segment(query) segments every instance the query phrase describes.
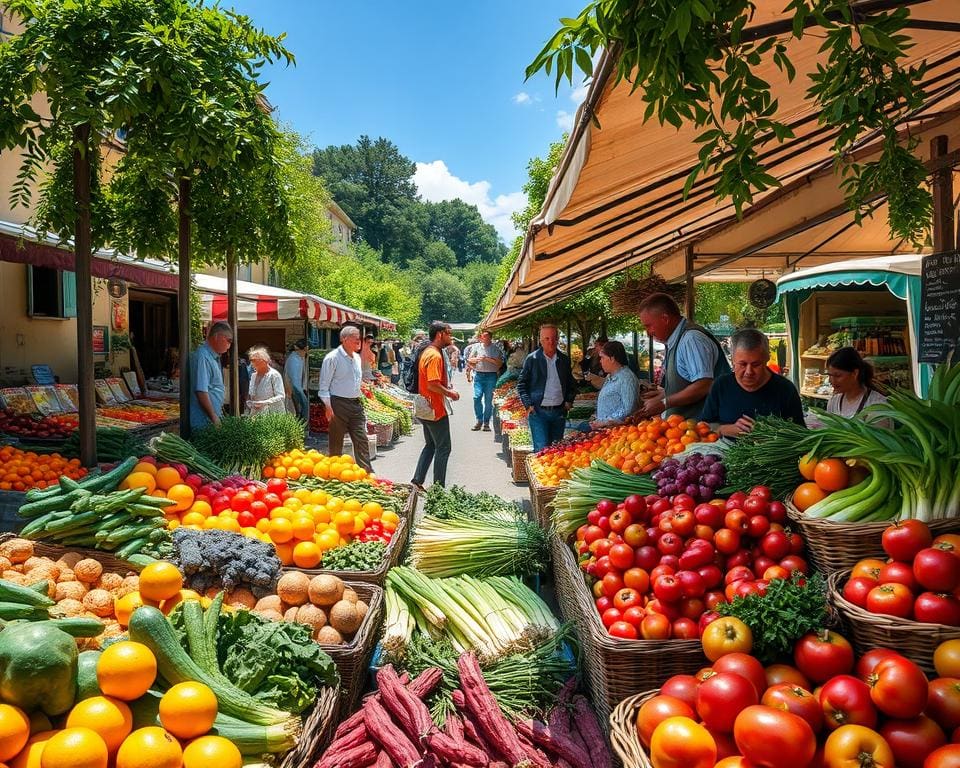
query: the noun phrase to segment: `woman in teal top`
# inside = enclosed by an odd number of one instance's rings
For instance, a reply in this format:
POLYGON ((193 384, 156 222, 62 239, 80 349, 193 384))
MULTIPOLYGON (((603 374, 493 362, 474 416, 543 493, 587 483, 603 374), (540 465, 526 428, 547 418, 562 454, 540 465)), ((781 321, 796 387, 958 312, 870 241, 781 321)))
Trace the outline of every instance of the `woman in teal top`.
POLYGON ((639 381, 628 366, 627 355, 623 344, 617 341, 608 341, 600 349, 600 363, 606 375, 598 396, 595 421, 590 422, 590 427, 595 429, 621 423, 637 409, 639 398, 639 381))

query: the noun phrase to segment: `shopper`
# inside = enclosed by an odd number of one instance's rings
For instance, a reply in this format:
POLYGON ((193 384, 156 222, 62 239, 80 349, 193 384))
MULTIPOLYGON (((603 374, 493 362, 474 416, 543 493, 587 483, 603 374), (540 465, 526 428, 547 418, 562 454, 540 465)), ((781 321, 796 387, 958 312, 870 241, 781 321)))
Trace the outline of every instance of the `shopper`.
POLYGON ((522 403, 526 409, 535 452, 561 439, 563 435, 566 419, 566 412, 572 407, 575 394, 575 382, 572 376, 570 358, 558 349, 559 331, 555 325, 543 325, 539 331, 540 347, 525 359, 518 381, 518 393, 522 403))
POLYGON ((365 413, 363 407, 361 390, 362 372, 359 351, 362 344, 360 330, 354 326, 346 326, 340 330, 340 345, 325 356, 321 367, 318 396, 324 404, 328 423, 329 455, 342 455, 344 434, 349 434, 353 445, 356 463, 368 472, 373 472, 369 456, 369 440, 367 436, 365 413))
MULTIPOLYGON (((602 378, 605 374, 600 359, 602 347, 608 342, 608 338, 604 335, 599 335, 594 344, 590 349, 584 351, 584 355, 580 362, 580 369, 585 379, 591 376, 602 378)), ((602 384, 601 380, 598 384, 602 384)))
POLYGON ((642 394, 644 401, 641 412, 644 417, 678 414, 686 418, 697 418, 714 381, 720 376, 730 372, 730 367, 722 353, 719 343, 708 330, 683 317, 676 302, 667 294, 656 293, 647 297, 640 305, 640 319, 649 336, 666 345, 661 386, 642 394))
MULTIPOLYGON (((874 388, 874 367, 860 356, 858 351, 852 347, 843 347, 832 353, 827 360, 827 371, 834 393, 827 405, 827 412, 849 418, 866 418, 862 414, 866 407, 886 402, 886 397, 874 388)), ((873 424, 889 428, 893 424, 887 419, 869 419, 873 424)))
POLYGON ((308 349, 308 343, 306 339, 299 339, 294 344, 285 362, 284 369, 284 378, 286 387, 289 392, 294 407, 294 411, 298 418, 306 423, 309 431, 309 398, 307 392, 308 386, 309 368, 307 363, 308 349))
POLYGON ((384 340, 379 346, 377 353, 377 366, 380 374, 389 380, 392 374, 393 367, 396 360, 392 346, 384 340))
POLYGON ((639 399, 640 384, 637 378, 629 368, 626 350, 620 341, 607 341, 603 345, 597 354, 605 375, 597 400, 596 418, 589 426, 594 429, 620 424, 636 410, 639 399))
POLYGON ((782 376, 771 371, 768 366, 770 355, 768 338, 757 329, 744 329, 734 334, 730 341, 734 372, 718 377, 711 388, 700 417, 723 436, 734 438, 752 430, 756 417, 773 415, 805 425, 800 397, 794 385, 782 376))
POLYGON ((473 431, 490 431, 491 427, 493 393, 499 373, 504 363, 504 353, 499 344, 493 342, 491 331, 482 329, 477 343, 471 347, 471 356, 467 362, 473 372, 475 425, 471 427, 473 431))
POLYGON ((447 323, 435 321, 429 327, 430 342, 420 356, 418 371, 418 398, 423 398, 429 406, 426 413, 421 411, 418 415, 423 425, 425 444, 421 452, 411 483, 422 491, 428 469, 432 461, 434 465, 434 484, 445 486, 447 464, 451 451, 451 440, 449 420, 450 409, 449 402, 459 400, 459 393, 450 386, 443 351, 451 342, 451 329, 447 323))
POLYGON ((374 335, 369 334, 364 337, 362 347, 360 352, 362 381, 373 381, 375 378, 374 372, 377 366, 377 348, 374 335))
POLYGON ((225 396, 225 390, 220 358, 230 347, 233 341, 231 326, 227 322, 219 321, 212 324, 208 331, 206 341, 193 352, 190 363, 190 404, 188 417, 191 429, 198 429, 219 424, 225 396))
POLYGON ((250 415, 258 415, 268 413, 286 413, 285 400, 286 396, 282 374, 271 366, 270 354, 267 348, 261 344, 253 347, 246 353, 255 372, 251 378, 248 398, 245 402, 245 414, 250 415))

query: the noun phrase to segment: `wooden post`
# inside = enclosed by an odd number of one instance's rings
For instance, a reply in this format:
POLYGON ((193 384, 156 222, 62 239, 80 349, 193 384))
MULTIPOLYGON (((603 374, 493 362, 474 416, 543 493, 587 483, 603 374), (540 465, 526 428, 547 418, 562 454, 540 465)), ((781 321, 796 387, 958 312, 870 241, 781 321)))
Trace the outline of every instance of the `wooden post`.
POLYGON ((693 322, 695 318, 695 293, 694 270, 694 245, 687 245, 685 252, 685 279, 686 283, 685 292, 685 315, 687 319, 693 322))
POLYGON ((651 383, 654 383, 655 379, 654 356, 654 341, 652 336, 648 334, 648 369, 651 383))
MULTIPOLYGON (((954 250, 957 242, 954 215, 952 168, 945 168, 934 172, 932 186, 934 202, 933 231, 933 253, 941 253, 954 250)), ((948 136, 940 135, 933 138, 930 145, 931 161, 948 154, 948 136)))
POLYGON ((234 249, 230 247, 227 254, 228 321, 234 341, 231 345, 229 353, 230 357, 230 391, 231 395, 230 404, 230 413, 234 416, 239 416, 241 412, 241 407, 239 387, 239 368, 237 300, 237 261, 234 249))
POLYGON ((73 190, 77 213, 74 236, 76 286, 78 362, 77 371, 79 410, 80 459, 83 466, 91 468, 97 465, 96 430, 96 399, 94 381, 92 282, 91 203, 90 124, 82 124, 74 128, 73 175, 73 190))
POLYGON ((632 343, 634 362, 634 369, 639 373, 639 351, 638 347, 639 343, 639 335, 635 325, 632 334, 632 343))
POLYGON ((191 350, 191 323, 190 300, 191 280, 190 261, 191 239, 191 180, 183 170, 178 173, 178 247, 179 293, 178 302, 180 370, 180 434, 185 439, 189 439, 191 430, 190 426, 191 376, 190 364, 191 350))

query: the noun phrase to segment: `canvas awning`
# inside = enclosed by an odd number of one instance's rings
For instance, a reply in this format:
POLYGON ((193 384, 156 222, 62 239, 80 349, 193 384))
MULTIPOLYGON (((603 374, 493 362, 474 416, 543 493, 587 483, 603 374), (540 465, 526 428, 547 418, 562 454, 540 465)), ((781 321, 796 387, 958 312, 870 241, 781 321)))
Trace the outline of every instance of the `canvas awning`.
MULTIPOLYGON (((796 137, 781 144, 771 142, 761 150, 762 161, 783 186, 758 194, 739 222, 731 202, 717 200, 712 192, 716 176, 699 177, 685 200, 682 193, 688 174, 698 163, 697 129, 642 122, 646 104, 627 82, 615 84, 615 52, 604 53, 541 209, 528 230, 520 256, 498 300, 482 325, 498 327, 544 308, 601 279, 649 259, 656 259, 658 272, 673 280, 688 273, 733 279, 777 273, 838 259, 903 251, 903 244, 890 240, 883 198, 876 200, 877 211, 858 228, 845 208, 830 150, 836 133, 819 124, 816 105, 805 97, 810 84, 806 76, 824 56, 818 51, 823 37, 809 34, 797 41, 789 32, 788 19, 782 0, 757 0, 757 11, 747 32, 778 34, 786 44, 799 75, 792 83, 768 61, 755 74, 768 81, 779 104, 779 118, 792 127, 796 137)), ((924 88, 929 98, 902 128, 921 140, 917 152, 927 161, 929 140, 936 135, 947 134, 951 150, 960 147, 960 35, 956 32, 957 0, 856 0, 850 4, 865 11, 910 4, 914 46, 908 51, 907 65, 925 60, 924 88)), ((861 136, 855 155, 862 161, 878 155, 877 136, 861 136)))

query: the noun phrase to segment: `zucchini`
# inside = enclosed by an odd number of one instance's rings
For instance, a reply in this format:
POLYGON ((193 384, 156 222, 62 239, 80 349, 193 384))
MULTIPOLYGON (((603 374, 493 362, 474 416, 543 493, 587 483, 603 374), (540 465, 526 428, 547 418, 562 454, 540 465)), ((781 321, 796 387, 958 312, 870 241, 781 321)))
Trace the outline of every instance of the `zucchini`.
POLYGON ((76 638, 88 638, 100 636, 104 629, 104 624, 100 621, 91 617, 66 617, 46 620, 42 621, 76 638))
POLYGON ((193 660, 182 647, 171 626, 160 610, 150 606, 141 606, 131 614, 128 627, 130 639, 147 646, 153 653, 157 661, 159 674, 171 685, 182 682, 193 681, 204 683, 213 690, 217 698, 220 712, 260 725, 275 725, 293 718, 291 714, 265 705, 254 697, 236 687, 210 675, 193 660))
POLYGON ((18 511, 18 515, 23 518, 37 518, 43 515, 54 512, 69 509, 72 503, 81 498, 80 489, 65 495, 58 495, 48 498, 27 503, 21 506, 18 511))
MULTIPOLYGON (((207 631, 207 623, 212 613, 214 617, 213 622, 216 627, 219 614, 219 605, 214 609, 212 604, 205 616, 202 606, 198 600, 185 600, 181 607, 181 611, 190 654, 197 664, 209 674, 231 685, 228 678, 222 673, 217 656, 216 645, 216 633, 211 645, 207 631)), ((221 591, 215 600, 222 604, 223 596, 221 591)))
POLYGON ((48 582, 42 581, 29 587, 20 585, 0 578, 0 602, 20 604, 35 607, 46 607, 54 605, 55 601, 47 596, 48 582))
POLYGON ((96 672, 97 664, 101 654, 99 650, 82 651, 78 656, 77 673, 77 684, 76 701, 102 695, 96 672))
POLYGON ((49 619, 49 613, 46 607, 26 605, 22 603, 0 602, 0 619, 9 621, 18 620, 37 621, 49 619))
POLYGON ((141 537, 128 541, 114 551, 116 557, 123 559, 138 552, 147 543, 148 537, 146 536, 141 536, 141 537))

